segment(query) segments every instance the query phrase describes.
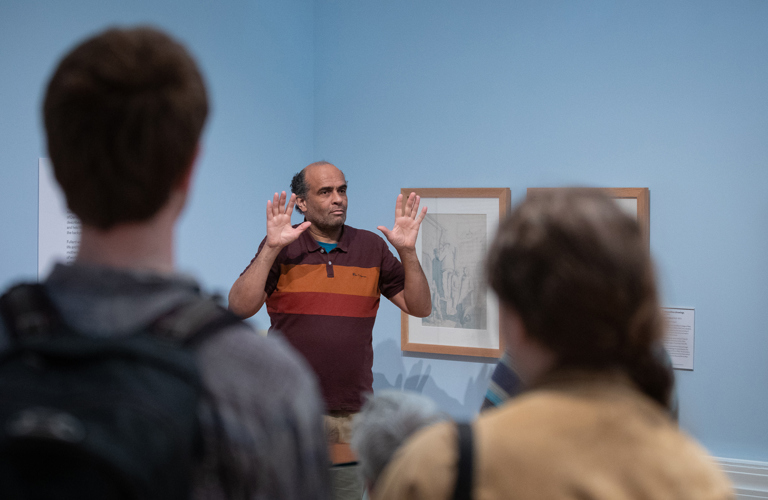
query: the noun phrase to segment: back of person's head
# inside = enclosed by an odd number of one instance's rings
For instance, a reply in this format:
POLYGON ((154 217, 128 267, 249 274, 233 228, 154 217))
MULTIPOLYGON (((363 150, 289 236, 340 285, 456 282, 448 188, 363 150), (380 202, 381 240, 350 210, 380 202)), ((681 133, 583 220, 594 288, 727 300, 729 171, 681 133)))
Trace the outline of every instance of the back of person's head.
POLYGON ((382 390, 367 399, 360 412, 354 417, 351 445, 358 457, 363 478, 370 487, 374 486, 378 478, 393 456, 398 447, 404 443, 406 439, 420 429, 447 418, 445 414, 440 411, 432 400, 416 393, 393 390, 382 390))
POLYGON ((488 256, 487 275, 490 284, 502 303, 518 313, 528 336, 553 353, 558 367, 569 368, 604 369, 618 368, 628 373, 643 392, 663 405, 668 407, 673 378, 655 351, 662 334, 663 322, 658 302, 653 266, 646 243, 635 220, 623 212, 614 201, 596 190, 562 189, 548 191, 529 197, 517 207, 509 218, 502 223, 488 256))
POLYGON ((168 199, 173 188, 183 180, 194 160, 200 136, 208 113, 208 101, 204 82, 195 62, 183 46, 162 32, 147 26, 130 29, 109 29, 79 44, 61 61, 50 80, 44 100, 44 118, 49 152, 56 178, 65 193, 69 208, 87 225, 106 230, 120 223, 141 222, 154 216, 168 199))

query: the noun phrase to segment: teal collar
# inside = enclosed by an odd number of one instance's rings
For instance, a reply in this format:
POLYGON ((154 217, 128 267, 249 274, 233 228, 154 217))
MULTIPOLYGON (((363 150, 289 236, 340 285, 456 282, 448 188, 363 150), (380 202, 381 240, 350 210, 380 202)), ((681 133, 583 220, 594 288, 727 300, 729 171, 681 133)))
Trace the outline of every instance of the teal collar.
POLYGON ((317 241, 317 244, 324 249, 326 253, 329 253, 338 246, 338 243, 329 243, 321 242, 317 241))

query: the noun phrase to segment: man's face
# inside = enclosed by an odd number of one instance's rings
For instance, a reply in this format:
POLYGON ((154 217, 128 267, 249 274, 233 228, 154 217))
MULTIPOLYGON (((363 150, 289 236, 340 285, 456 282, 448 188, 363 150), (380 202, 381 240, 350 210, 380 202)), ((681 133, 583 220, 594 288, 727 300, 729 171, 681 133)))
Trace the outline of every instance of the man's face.
POLYGON ((297 198, 297 204, 304 214, 305 218, 318 228, 325 229, 332 229, 340 227, 345 223, 348 200, 346 192, 347 184, 342 172, 333 165, 327 164, 308 167, 305 173, 305 178, 309 187, 306 197, 297 198))

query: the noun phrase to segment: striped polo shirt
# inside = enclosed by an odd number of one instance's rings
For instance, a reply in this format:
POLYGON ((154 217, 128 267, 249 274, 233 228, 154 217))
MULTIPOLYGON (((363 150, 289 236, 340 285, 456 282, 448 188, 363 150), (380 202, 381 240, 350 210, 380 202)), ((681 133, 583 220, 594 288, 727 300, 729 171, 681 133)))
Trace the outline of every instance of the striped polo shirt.
POLYGON ((265 287, 268 297, 266 303, 271 322, 270 333, 280 332, 306 359, 317 375, 328 410, 358 411, 363 404, 363 394, 372 391, 372 366, 373 362, 372 333, 381 294, 389 299, 404 289, 404 270, 383 239, 374 233, 345 225, 338 246, 328 254, 306 231, 295 241, 281 251, 271 269, 265 287))

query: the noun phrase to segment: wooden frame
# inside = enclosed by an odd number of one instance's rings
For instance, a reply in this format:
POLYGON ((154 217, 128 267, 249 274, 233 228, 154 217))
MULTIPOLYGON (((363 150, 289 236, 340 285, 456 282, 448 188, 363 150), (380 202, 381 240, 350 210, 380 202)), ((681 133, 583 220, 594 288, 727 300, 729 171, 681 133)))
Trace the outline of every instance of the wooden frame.
POLYGON ((427 318, 417 318, 401 313, 401 351, 500 358, 504 347, 498 333, 498 305, 492 293, 482 283, 482 268, 485 255, 500 222, 511 211, 511 192, 509 188, 405 188, 400 190, 405 198, 413 191, 422 198, 422 205, 430 208, 421 226, 417 243, 417 254, 429 282, 433 301, 433 313, 427 318))
MULTIPOLYGON (((587 188, 590 189, 595 189, 605 193, 618 201, 621 200, 634 201, 636 204, 636 213, 637 221, 646 244, 650 247, 650 199, 649 188, 587 188)), ((544 192, 550 190, 563 188, 527 188, 527 196, 535 195, 538 192, 544 192)))

